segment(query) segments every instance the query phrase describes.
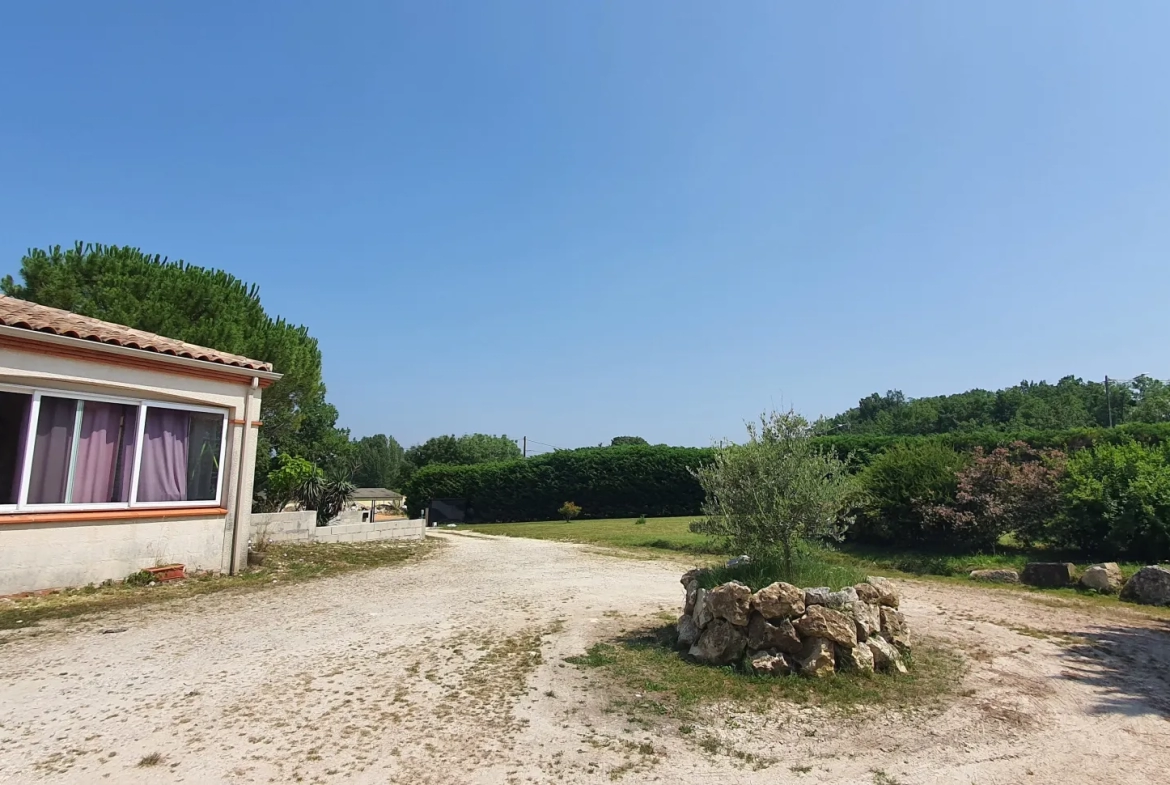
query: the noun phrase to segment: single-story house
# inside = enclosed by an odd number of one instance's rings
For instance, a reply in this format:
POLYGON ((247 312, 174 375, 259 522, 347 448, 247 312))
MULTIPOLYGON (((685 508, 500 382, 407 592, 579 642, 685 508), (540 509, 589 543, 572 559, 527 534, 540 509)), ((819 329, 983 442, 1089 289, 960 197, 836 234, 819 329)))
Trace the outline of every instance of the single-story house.
POLYGON ((269 364, 0 295, 0 595, 119 579, 147 567, 180 562, 189 570, 236 571, 246 564, 261 392, 280 378, 269 364))

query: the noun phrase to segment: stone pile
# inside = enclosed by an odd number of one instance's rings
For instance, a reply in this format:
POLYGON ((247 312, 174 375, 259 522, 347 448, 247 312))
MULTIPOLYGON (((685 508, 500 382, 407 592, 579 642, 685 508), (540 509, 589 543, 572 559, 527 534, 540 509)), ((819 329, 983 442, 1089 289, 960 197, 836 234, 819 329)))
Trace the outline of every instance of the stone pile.
POLYGON ((898 609, 900 598, 895 586, 886 578, 870 577, 866 582, 834 592, 827 588, 802 589, 783 582, 774 583, 753 593, 749 587, 735 580, 708 590, 699 587, 703 570, 692 570, 684 575, 681 581, 686 590, 684 612, 677 622, 678 644, 697 662, 717 666, 738 665, 751 672, 778 676, 796 674, 820 678, 841 670, 906 672, 903 656, 910 651, 910 631, 904 616, 898 609))

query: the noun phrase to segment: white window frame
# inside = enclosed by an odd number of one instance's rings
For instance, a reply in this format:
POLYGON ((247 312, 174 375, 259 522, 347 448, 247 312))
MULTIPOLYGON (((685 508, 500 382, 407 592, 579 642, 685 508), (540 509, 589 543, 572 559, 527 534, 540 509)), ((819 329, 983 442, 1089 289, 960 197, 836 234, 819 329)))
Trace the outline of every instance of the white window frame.
MULTIPOLYGON (((27 512, 73 512, 115 510, 222 507, 226 474, 226 459, 228 440, 229 410, 225 408, 150 399, 113 396, 50 388, 0 384, 0 391, 31 395, 28 429, 26 433, 18 499, 16 504, 0 504, 0 513, 27 512), (137 410, 135 426, 137 430, 129 500, 125 502, 31 504, 27 502, 41 398, 50 397, 134 406, 137 410), (220 453, 218 458, 219 472, 214 500, 151 502, 137 500, 140 478, 146 416, 149 407, 220 415, 222 419, 220 453)), ((80 433, 74 433, 75 444, 80 433)))

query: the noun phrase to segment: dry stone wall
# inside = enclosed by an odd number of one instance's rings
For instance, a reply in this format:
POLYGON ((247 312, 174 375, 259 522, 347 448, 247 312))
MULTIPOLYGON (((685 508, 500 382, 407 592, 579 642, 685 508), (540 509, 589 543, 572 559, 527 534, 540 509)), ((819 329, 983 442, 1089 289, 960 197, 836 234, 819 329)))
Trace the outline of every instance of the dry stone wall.
POLYGON ((900 597, 894 584, 885 578, 869 577, 866 582, 834 592, 827 588, 802 589, 783 582, 774 583, 753 593, 749 587, 735 580, 708 590, 700 587, 703 570, 691 570, 680 580, 686 591, 684 612, 677 622, 678 644, 696 662, 717 666, 738 666, 754 673, 780 676, 798 674, 813 677, 825 677, 839 671, 884 672, 906 672, 904 657, 911 649, 910 629, 899 607, 900 597))

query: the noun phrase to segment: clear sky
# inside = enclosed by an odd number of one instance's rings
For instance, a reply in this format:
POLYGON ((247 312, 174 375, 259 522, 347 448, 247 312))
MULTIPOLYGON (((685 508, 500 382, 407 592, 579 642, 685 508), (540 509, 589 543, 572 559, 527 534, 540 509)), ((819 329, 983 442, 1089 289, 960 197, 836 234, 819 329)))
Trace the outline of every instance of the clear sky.
POLYGON ((439 433, 504 432, 567 448, 629 434, 680 445, 739 435, 742 421, 775 404, 831 415, 876 389, 919 396, 1063 376, 1170 376, 1170 88, 1170 4, 1163 2, 679 2, 519 2, 42 2, 5 3, 0 14, 0 272, 14 272, 25 249, 82 240, 131 245, 256 281, 268 311, 308 325, 323 347, 329 396, 355 435, 388 432, 407 445, 439 433))

